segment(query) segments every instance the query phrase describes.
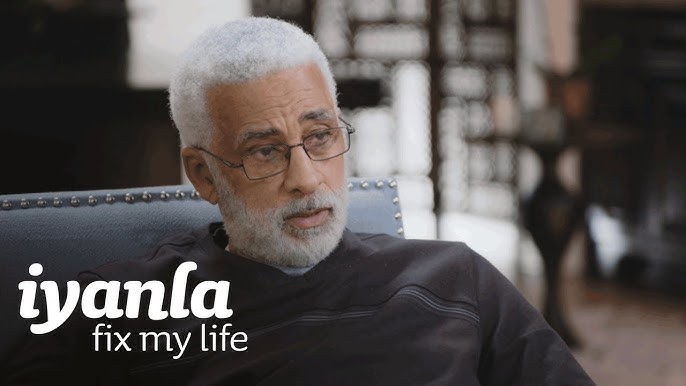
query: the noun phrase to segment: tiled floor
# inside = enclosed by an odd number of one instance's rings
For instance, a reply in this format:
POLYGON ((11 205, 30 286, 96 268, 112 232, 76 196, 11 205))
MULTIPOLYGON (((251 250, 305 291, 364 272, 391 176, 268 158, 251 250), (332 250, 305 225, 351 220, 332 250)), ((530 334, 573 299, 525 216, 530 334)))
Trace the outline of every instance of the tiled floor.
MULTIPOLYGON (((686 299, 626 287, 616 283, 586 280, 583 276, 583 258, 578 252, 580 248, 571 248, 566 257, 562 287, 563 291, 562 302, 568 316, 569 325, 581 342, 580 348, 573 350, 578 360, 598 385, 644 386, 648 385, 673 386, 686 386, 686 299)), ((541 303, 541 282, 539 277, 527 276, 516 282, 529 300, 538 308, 541 303)))

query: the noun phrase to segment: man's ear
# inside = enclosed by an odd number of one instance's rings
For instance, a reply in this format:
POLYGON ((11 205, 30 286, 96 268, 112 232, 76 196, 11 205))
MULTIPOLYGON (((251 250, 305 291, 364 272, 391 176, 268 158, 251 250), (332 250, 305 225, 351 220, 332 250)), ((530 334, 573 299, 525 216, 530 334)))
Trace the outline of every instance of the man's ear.
POLYGON ((181 151, 181 156, 185 171, 186 174, 189 179, 202 198, 214 205, 218 202, 217 188, 212 175, 204 158, 198 149, 191 147, 184 147, 181 151))

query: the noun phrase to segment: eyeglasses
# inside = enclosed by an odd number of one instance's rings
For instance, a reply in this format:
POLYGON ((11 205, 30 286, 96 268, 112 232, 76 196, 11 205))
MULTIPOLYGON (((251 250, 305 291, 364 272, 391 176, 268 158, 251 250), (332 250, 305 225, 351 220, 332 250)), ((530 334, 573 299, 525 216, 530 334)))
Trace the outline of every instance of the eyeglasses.
POLYGON ((283 172, 288 168, 292 149, 296 147, 301 147, 312 161, 322 161, 334 158, 347 152, 350 148, 350 135, 356 131, 351 125, 341 119, 345 126, 325 129, 317 131, 303 138, 302 142, 294 145, 280 144, 273 144, 263 145, 247 151, 241 158, 241 163, 237 164, 226 160, 199 146, 195 146, 195 148, 206 153, 231 168, 242 168, 247 178, 251 180, 257 180, 267 178, 283 172))

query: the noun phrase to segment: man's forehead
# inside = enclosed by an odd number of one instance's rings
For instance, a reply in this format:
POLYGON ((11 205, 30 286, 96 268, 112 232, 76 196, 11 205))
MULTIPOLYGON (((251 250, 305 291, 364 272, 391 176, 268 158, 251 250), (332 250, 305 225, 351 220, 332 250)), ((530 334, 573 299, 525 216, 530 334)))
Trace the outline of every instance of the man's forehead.
POLYGON ((317 65, 307 64, 271 73, 253 81, 230 84, 220 84, 209 88, 206 95, 209 110, 213 120, 220 132, 219 136, 238 144, 250 138, 271 136, 289 131, 298 125, 304 126, 312 122, 321 122, 332 126, 337 120, 337 106, 331 97, 329 88, 317 65))
MULTIPOLYGON (((273 136, 277 136, 283 134, 284 130, 278 122, 276 123, 271 120, 265 119, 265 121, 251 125, 247 125, 239 129, 235 136, 235 142, 239 144, 249 140, 273 136)), ((337 117, 334 111, 329 108, 320 108, 316 109, 303 111, 298 118, 298 122, 303 125, 309 122, 321 122, 328 123, 336 121, 337 117)))

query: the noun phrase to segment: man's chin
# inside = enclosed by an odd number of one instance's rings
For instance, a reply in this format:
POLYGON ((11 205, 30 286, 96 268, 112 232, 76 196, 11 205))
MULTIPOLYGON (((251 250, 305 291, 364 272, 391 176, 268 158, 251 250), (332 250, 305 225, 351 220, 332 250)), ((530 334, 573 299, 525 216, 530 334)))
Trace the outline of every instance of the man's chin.
POLYGON ((233 198, 228 187, 219 203, 230 242, 229 249, 245 257, 268 264, 289 267, 307 267, 315 265, 330 255, 338 246, 344 231, 346 220, 347 190, 343 190, 332 196, 325 193, 311 198, 310 202, 298 201, 284 207, 262 212, 248 210, 240 200, 233 198), (325 211, 313 212, 312 208, 330 208, 325 211))
POLYGON ((295 227, 285 227, 283 234, 285 236, 282 240, 283 243, 290 244, 288 248, 283 248, 291 251, 290 256, 285 264, 294 267, 305 267, 315 265, 330 255, 335 249, 340 241, 343 232, 332 229, 332 224, 327 223, 325 225, 303 229, 295 227))
MULTIPOLYGON (((267 264, 286 267, 300 268, 312 266, 322 261, 336 248, 342 234, 334 235, 336 232, 329 226, 319 226, 304 229, 285 225, 276 232, 265 231, 260 236, 253 233, 252 237, 241 234, 242 229, 233 228, 236 241, 229 246, 229 250, 245 257, 267 264)), ((230 230, 228 230, 230 240, 232 239, 230 230)))
POLYGON ((288 239, 296 242, 305 244, 307 243, 316 242, 317 237, 321 235, 326 231, 328 223, 312 227, 304 228, 294 226, 286 222, 282 228, 283 235, 288 239))

